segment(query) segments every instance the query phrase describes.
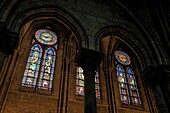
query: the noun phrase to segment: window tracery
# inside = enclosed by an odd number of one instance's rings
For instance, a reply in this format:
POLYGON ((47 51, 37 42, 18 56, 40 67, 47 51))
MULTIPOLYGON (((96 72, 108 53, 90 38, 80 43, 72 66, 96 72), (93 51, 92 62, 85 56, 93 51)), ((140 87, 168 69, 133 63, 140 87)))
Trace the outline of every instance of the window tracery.
POLYGON ((140 107, 141 103, 140 96, 138 88, 136 79, 135 74, 135 72, 133 70, 133 66, 131 62, 131 60, 128 54, 123 51, 119 50, 118 50, 114 52, 115 58, 116 70, 117 74, 117 78, 119 87, 121 102, 126 104, 139 105, 140 107))
POLYGON ((30 51, 29 58, 28 56, 27 64, 25 70, 24 75, 21 86, 31 87, 35 88, 37 85, 37 80, 38 82, 38 88, 40 89, 51 90, 52 88, 52 84, 54 72, 55 66, 56 57, 57 37, 55 33, 48 29, 40 29, 35 32, 35 39, 33 39, 32 43, 33 45, 30 51))

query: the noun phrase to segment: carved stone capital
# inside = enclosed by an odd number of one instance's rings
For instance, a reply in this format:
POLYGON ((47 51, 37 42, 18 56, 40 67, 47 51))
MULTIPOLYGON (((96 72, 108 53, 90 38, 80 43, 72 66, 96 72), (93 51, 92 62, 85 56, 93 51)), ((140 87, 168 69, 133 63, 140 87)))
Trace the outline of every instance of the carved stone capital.
POLYGON ((0 44, 0 51, 1 51, 8 54, 12 53, 14 49, 16 49, 18 45, 19 33, 14 32, 7 30, 1 25, 0 26, 0 34, 1 32, 0 41, 1 39, 0 44))
POLYGON ((80 66, 82 67, 84 71, 88 70, 91 71, 89 70, 93 71, 96 70, 97 66, 100 64, 102 59, 103 59, 104 55, 102 52, 97 52, 99 51, 92 50, 85 48, 82 47, 78 53, 75 58, 75 62, 80 66))

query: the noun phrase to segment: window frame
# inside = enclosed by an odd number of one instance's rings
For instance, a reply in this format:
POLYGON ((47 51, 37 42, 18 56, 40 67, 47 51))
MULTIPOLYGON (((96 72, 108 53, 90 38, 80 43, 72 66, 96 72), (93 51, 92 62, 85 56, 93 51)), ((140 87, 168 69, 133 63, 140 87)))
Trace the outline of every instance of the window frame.
MULTIPOLYGON (((42 50, 40 61, 39 66, 38 74, 36 82, 35 87, 31 87, 23 86, 21 81, 21 83, 19 89, 19 90, 24 91, 31 92, 35 92, 45 94, 51 95, 52 93, 53 86, 55 74, 56 71, 55 71, 57 60, 56 62, 57 58, 57 54, 58 42, 56 42, 56 43, 52 45, 44 44, 40 42, 37 40, 36 39, 34 35, 31 41, 30 47, 27 58, 26 64, 24 69, 24 73, 25 73, 27 65, 28 65, 28 59, 30 58, 31 50, 32 47, 37 44, 41 46, 42 50), (39 83, 41 75, 40 76, 43 65, 44 60, 45 61, 44 57, 46 53, 44 52, 46 51, 51 48, 52 48, 54 51, 55 55, 54 56, 54 60, 56 60, 52 63, 54 63, 53 72, 53 76, 51 82, 51 90, 39 88, 39 83)), ((23 79, 25 76, 23 73, 22 80, 23 82, 23 79)), ((42 29, 46 29, 47 28, 40 28, 42 29)), ((48 30, 52 31, 53 30, 49 29, 48 30)), ((35 33, 34 34, 35 36, 35 33)))
MULTIPOLYGON (((114 53, 116 50, 113 52, 113 60, 115 68, 115 73, 116 83, 118 87, 118 90, 117 90, 119 94, 119 101, 122 107, 127 108, 140 110, 144 110, 143 104, 142 99, 143 101, 142 96, 142 94, 140 90, 140 84, 138 82, 138 78, 137 73, 135 68, 139 68, 135 66, 137 65, 132 64, 135 62, 132 61, 130 65, 126 65, 128 66, 122 64, 115 58, 115 54, 114 53), (117 65, 121 65, 124 70, 125 76, 125 78, 127 82, 127 87, 128 87, 127 89, 129 94, 130 100, 130 104, 126 103, 123 103, 121 100, 121 96, 119 84, 118 78, 117 71, 116 69, 117 65), (139 97, 141 104, 142 105, 136 105, 132 104, 131 100, 131 96, 130 92, 128 79, 127 74, 128 76, 126 69, 129 67, 133 70, 134 74, 137 87, 139 95, 140 95, 139 97)), ((124 52, 126 51, 120 50, 124 52)), ((132 58, 131 56, 130 58, 132 58)))

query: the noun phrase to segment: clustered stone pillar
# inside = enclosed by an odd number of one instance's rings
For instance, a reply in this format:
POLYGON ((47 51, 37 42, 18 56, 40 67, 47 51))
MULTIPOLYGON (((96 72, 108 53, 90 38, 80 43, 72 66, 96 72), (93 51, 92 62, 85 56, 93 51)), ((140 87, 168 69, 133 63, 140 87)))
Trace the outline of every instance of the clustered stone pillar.
MULTIPOLYGON (((153 94, 157 108, 159 113, 169 113, 167 99, 166 101, 165 95, 169 96, 170 94, 169 95, 165 94, 165 92, 163 87, 167 87, 168 83, 166 82, 164 81, 166 81, 165 77, 166 77, 163 73, 164 71, 162 67, 163 66, 160 66, 156 67, 150 67, 145 70, 144 71, 141 75, 141 76, 149 87, 152 89, 153 94), (165 85, 166 83, 166 86, 165 85)), ((168 90, 168 89, 164 89, 166 90, 168 90)), ((168 87, 170 87, 169 85, 168 87)))
POLYGON ((162 90, 164 95, 165 101, 168 107, 169 113, 170 111, 170 66, 168 65, 162 65, 158 68, 160 68, 160 73, 162 77, 162 90))
POLYGON ((0 94, 0 106, 1 112, 2 112, 4 104, 3 105, 6 95, 6 91, 7 93, 9 86, 8 88, 10 81, 12 73, 11 75, 10 73, 8 77, 8 73, 7 75, 6 70, 3 68, 5 68, 9 70, 9 67, 11 66, 6 65, 6 60, 10 61, 9 57, 8 57, 9 55, 14 53, 14 49, 16 49, 18 45, 19 33, 7 30, 5 26, 7 25, 3 22, 0 22, 0 41, 1 39, 0 44, 0 69, 1 67, 0 72, 0 85, 1 89, 0 94))
POLYGON ((102 59, 104 55, 103 53, 88 49, 84 48, 81 48, 77 55, 75 59, 77 63, 77 65, 82 67, 84 72, 83 71, 84 77, 84 84, 85 82, 84 86, 85 90, 84 109, 84 113, 96 113, 96 104, 95 87, 95 72, 102 59))

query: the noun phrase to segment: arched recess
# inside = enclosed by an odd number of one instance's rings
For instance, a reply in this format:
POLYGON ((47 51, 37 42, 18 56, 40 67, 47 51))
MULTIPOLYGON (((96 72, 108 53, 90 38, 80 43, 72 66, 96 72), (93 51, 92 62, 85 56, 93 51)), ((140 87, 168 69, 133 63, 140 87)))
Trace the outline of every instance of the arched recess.
MULTIPOLYGON (((9 64, 12 71, 7 76, 11 78, 11 82, 9 84, 9 89, 6 96, 8 99, 8 94, 14 92, 10 92, 11 89, 16 91, 20 90, 25 90, 24 87, 20 87, 23 76, 24 70, 26 66, 26 62, 28 58, 30 48, 36 31, 42 28, 52 29, 52 31, 54 31, 58 37, 58 47, 57 54, 61 55, 57 58, 60 59, 56 64, 56 65, 58 72, 55 72, 53 83, 53 90, 52 95, 55 95, 55 98, 60 98, 60 100, 55 99, 57 100, 52 104, 54 105, 58 104, 58 110, 63 108, 63 103, 62 96, 63 92, 59 91, 65 88, 64 81, 65 78, 60 77, 65 75, 64 71, 67 71, 64 69, 68 69, 68 63, 65 63, 67 59, 65 58, 70 54, 66 54, 68 53, 69 46, 67 45, 73 45, 76 43, 72 41, 76 41, 77 48, 82 46, 83 44, 85 48, 88 44, 88 39, 84 37, 86 33, 84 31, 80 24, 79 24, 71 17, 65 13, 56 8, 41 8, 32 10, 34 9, 19 12, 19 14, 14 17, 10 18, 10 15, 8 20, 6 20, 7 24, 7 28, 13 31, 18 32, 20 33, 19 38, 19 42, 18 47, 14 53, 12 58, 11 59, 13 63, 12 62, 13 66, 9 64), (55 76, 55 75, 59 75, 60 76, 55 76), (69 43, 72 42, 73 44, 69 43), (71 37, 71 42, 70 40, 71 37)), ((38 93, 48 94, 52 94, 51 93, 40 91, 37 90, 38 93)), ((27 89, 27 91, 34 92, 33 90, 27 89)), ((4 107, 6 103, 6 100, 4 100, 4 107)), ((67 93, 66 91, 65 94, 67 93)))
MULTIPOLYGON (((8 13, 8 15, 5 21, 6 21, 7 25, 6 24, 7 29, 8 29, 15 32, 20 32, 21 28, 25 25, 31 21, 36 20, 39 22, 42 21, 42 18, 46 18, 46 21, 53 23, 57 23, 54 21, 58 21, 60 24, 61 25, 66 27, 69 31, 73 32, 78 41, 78 46, 88 47, 88 39, 86 33, 84 29, 77 19, 61 8, 57 8, 58 6, 54 7, 47 8, 49 7, 47 7, 33 8, 30 7, 29 9, 21 10, 16 10, 15 14, 14 16, 12 11, 8 13)), ((13 8, 10 10, 12 10, 18 6, 15 6, 14 4, 13 8)))
MULTIPOLYGON (((149 97, 153 98, 149 93, 152 91, 147 89, 149 88, 145 86, 146 84, 140 77, 140 73, 149 65, 153 64, 154 66, 154 61, 146 48, 133 36, 125 30, 120 28, 107 27, 109 28, 102 29, 96 36, 96 50, 101 51, 105 54, 104 60, 103 63, 104 74, 106 79, 108 100, 109 107, 110 112, 116 111, 120 111, 125 108, 130 108, 134 109, 139 110, 139 111, 144 110, 144 112, 148 112, 151 107, 155 106, 155 103, 149 104, 152 101, 147 99, 149 97), (132 62, 130 65, 132 66, 135 73, 136 80, 138 85, 139 90, 139 94, 141 98, 142 104, 138 105, 137 106, 133 104, 133 100, 132 99, 128 101, 129 103, 124 102, 123 104, 122 100, 122 92, 119 79, 119 74, 122 73, 128 76, 128 73, 124 72, 124 69, 126 72, 126 66, 124 65, 122 69, 123 69, 123 71, 119 73, 119 70, 116 70, 116 66, 118 66, 118 63, 116 62, 115 55, 115 51, 117 50, 124 51, 126 54, 127 52, 130 57, 132 62)), ((128 85, 124 87, 129 87, 128 84, 129 78, 127 77, 125 83, 128 85)), ((129 94, 131 97, 131 90, 126 92, 130 92, 129 94)))
MULTIPOLYGON (((121 41, 129 47, 134 52, 137 57, 137 58, 142 65, 143 67, 144 69, 144 67, 152 64, 152 65, 156 65, 156 63, 153 58, 152 60, 152 55, 148 53, 150 53, 150 51, 146 49, 146 47, 133 36, 125 30, 123 28, 110 26, 107 27, 101 28, 97 34, 96 33, 95 40, 96 50, 101 51, 102 51, 101 44, 102 46, 101 41, 102 39, 107 37, 110 40, 106 40, 109 41, 108 44, 111 43, 112 43, 110 39, 114 38, 115 39, 117 39, 121 41), (111 38, 108 37, 113 37, 111 38)), ((109 44, 108 46, 110 46, 109 44)), ((105 52, 107 52, 106 50, 105 52)))
MULTIPOLYGON (((68 19, 70 18, 66 18, 64 14, 63 15, 56 11, 56 12, 53 11, 49 9, 47 13, 47 9, 49 8, 45 9, 44 8, 44 13, 41 9, 40 13, 38 9, 36 13, 34 14, 27 13, 31 15, 24 16, 26 15, 20 15, 26 17, 21 17, 21 18, 15 17, 15 20, 13 20, 12 24, 7 27, 9 27, 14 30, 19 30, 20 32, 19 42, 18 49, 19 57, 18 61, 20 60, 22 55, 23 55, 27 56, 29 53, 28 49, 31 47, 32 39, 34 37, 34 33, 38 30, 42 28, 45 28, 50 29, 55 32, 58 37, 57 39, 58 41, 57 47, 60 54, 62 56, 61 61, 61 65, 59 66, 61 69, 61 72, 65 70, 62 69, 63 67, 67 67, 68 64, 65 64, 64 61, 69 59, 66 59, 67 56, 68 58, 69 52, 69 46, 72 45, 69 40, 77 46, 72 47, 75 48, 77 48, 81 46, 81 42, 80 33, 81 35, 82 31, 79 32, 80 27, 79 25, 77 29, 74 25, 73 26, 74 22, 72 24, 68 19), (71 41, 76 41, 74 42, 71 41)), ((59 87, 59 85, 57 86, 54 85, 54 88, 54 89, 58 90, 58 88, 55 88, 55 87, 59 87)), ((24 57, 22 61, 26 60, 26 57, 24 57)), ((56 84, 56 80, 54 80, 54 84, 55 84, 56 84)), ((16 73, 18 72, 16 67, 16 73)), ((19 83, 15 83, 18 84, 19 87, 19 83)), ((19 81, 21 77, 22 78, 21 76, 19 79, 19 81)), ((76 22, 75 25, 77 25, 76 22)), ((25 63, 22 64, 25 65, 25 63)), ((25 66, 21 67, 24 68, 24 67, 25 66)), ((58 92, 56 91, 55 91, 53 92, 58 92)))

